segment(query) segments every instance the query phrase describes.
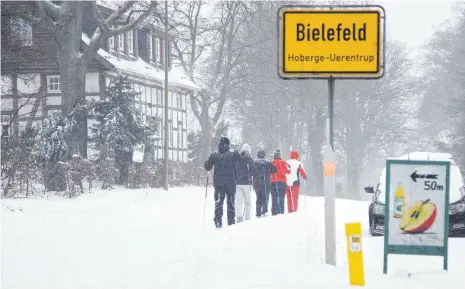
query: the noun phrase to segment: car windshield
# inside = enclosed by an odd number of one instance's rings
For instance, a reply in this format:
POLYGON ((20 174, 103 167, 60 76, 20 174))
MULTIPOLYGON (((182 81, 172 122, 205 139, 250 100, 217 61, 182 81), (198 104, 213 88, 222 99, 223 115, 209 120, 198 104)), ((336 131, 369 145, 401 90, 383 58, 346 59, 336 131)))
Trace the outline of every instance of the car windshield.
MULTIPOLYGON (((455 164, 451 164, 450 179, 449 202, 453 203, 459 200, 462 196, 460 190, 460 188, 464 186, 463 178, 459 167, 455 164)), ((378 201, 384 203, 385 201, 385 192, 386 172, 386 168, 384 168, 380 176, 378 189, 376 190, 380 191, 378 197, 378 201)))

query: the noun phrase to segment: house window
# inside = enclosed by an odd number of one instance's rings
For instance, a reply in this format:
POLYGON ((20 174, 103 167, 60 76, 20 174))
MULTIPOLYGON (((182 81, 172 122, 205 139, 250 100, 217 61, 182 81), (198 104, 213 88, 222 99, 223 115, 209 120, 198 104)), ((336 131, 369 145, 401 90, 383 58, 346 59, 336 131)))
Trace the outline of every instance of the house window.
POLYGON ((162 105, 163 105, 163 97, 162 90, 157 89, 157 104, 162 105))
POLYGON ((177 133, 178 139, 178 146, 179 148, 183 148, 183 125, 182 121, 178 121, 178 135, 177 133))
POLYGON ((149 60, 152 61, 153 61, 153 54, 154 56, 153 49, 153 37, 151 33, 150 32, 148 41, 149 43, 149 60))
POLYGON ((169 145, 172 146, 173 146, 173 125, 171 120, 169 120, 169 145))
POLYGON ((176 97, 177 107, 179 108, 183 108, 182 103, 182 95, 178 93, 177 95, 176 93, 176 97))
POLYGON ((156 56, 156 62, 161 64, 161 57, 162 59, 161 50, 162 52, 161 46, 161 42, 159 38, 156 38, 155 40, 156 52, 155 50, 156 56))
POLYGON ((125 51, 124 34, 120 34, 119 36, 118 34, 118 45, 119 51, 120 53, 124 53, 125 51))
POLYGON ((18 19, 15 18, 11 19, 12 32, 20 39, 23 46, 31 46, 32 44, 33 37, 32 36, 32 24, 22 19, 18 19))
POLYGON ((115 49, 115 41, 114 36, 113 36, 109 38, 109 49, 110 51, 114 51, 115 49))
POLYGON ((51 93, 60 93, 61 91, 61 87, 60 76, 58 75, 49 75, 48 77, 47 75, 48 88, 48 92, 51 93))
POLYGON ((171 103, 174 109, 175 108, 177 107, 177 103, 173 101, 175 100, 174 99, 176 95, 176 93, 174 92, 170 92, 171 102, 171 103))
POLYGON ((133 55, 134 51, 134 47, 133 46, 134 43, 133 38, 134 40, 133 34, 133 30, 131 30, 127 32, 127 43, 128 53, 131 55, 133 55))
POLYGON ((2 137, 7 138, 9 137, 10 131, 10 123, 11 119, 10 115, 2 115, 1 118, 2 130, 2 134, 1 132, 2 137))
POLYGON ((158 120, 157 123, 157 127, 155 135, 157 137, 161 137, 162 125, 163 125, 161 120, 158 120))

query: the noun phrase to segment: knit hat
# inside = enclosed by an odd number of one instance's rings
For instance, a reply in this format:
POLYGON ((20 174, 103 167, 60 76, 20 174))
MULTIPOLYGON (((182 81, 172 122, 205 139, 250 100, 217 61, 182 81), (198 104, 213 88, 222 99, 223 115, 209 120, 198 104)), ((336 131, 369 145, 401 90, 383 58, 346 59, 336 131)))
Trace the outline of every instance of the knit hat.
POLYGON ((291 159, 296 159, 296 161, 299 157, 299 155, 297 151, 291 151, 290 156, 291 159))
POLYGON ((257 157, 260 159, 266 158, 265 157, 265 153, 264 149, 258 149, 257 153, 257 157))
POLYGON ((219 142, 221 146, 222 145, 230 145, 230 141, 229 138, 228 138, 224 136, 222 137, 221 137, 219 142))
POLYGON ((274 158, 276 159, 277 158, 281 158, 281 153, 279 149, 277 149, 274 154, 274 158))
POLYGON ((230 140, 226 137, 221 137, 218 145, 218 149, 220 153, 224 153, 228 151, 230 148, 230 140))
POLYGON ((243 144, 241 151, 241 152, 245 152, 250 155, 251 153, 251 148, 248 144, 244 143, 246 144, 243 144))

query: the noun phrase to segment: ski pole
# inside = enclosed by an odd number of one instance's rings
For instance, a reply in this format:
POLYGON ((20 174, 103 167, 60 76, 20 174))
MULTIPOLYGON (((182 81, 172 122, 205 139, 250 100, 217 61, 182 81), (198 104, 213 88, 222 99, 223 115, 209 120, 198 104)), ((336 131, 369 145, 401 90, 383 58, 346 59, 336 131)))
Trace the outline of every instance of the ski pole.
MULTIPOLYGON (((306 203, 307 195, 305 194, 303 194, 304 200, 304 210, 306 210, 306 203)), ((306 181, 304 178, 304 191, 306 187, 306 181)))
POLYGON ((203 224, 204 226, 205 218, 206 207, 207 199, 208 186, 209 182, 209 174, 207 174, 206 182, 205 197, 204 203, 203 218, 203 224))
POLYGON ((264 197, 265 205, 265 209, 262 210, 262 214, 264 214, 268 209, 268 198, 266 182, 266 176, 265 163, 263 160, 262 165, 263 165, 264 181, 264 186, 265 190, 264 192, 265 196, 264 197))

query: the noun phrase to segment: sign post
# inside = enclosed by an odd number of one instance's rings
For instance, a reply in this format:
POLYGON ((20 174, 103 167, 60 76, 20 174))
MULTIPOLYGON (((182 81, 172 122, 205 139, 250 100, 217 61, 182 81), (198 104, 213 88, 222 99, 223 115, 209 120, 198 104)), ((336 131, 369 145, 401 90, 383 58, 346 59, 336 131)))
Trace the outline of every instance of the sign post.
POLYGON ((335 179, 336 171, 336 163, 335 165, 336 158, 328 139, 324 152, 324 185, 325 221, 325 263, 333 266, 337 266, 336 237, 336 218, 335 220, 336 210, 335 204, 336 196, 336 183, 335 179))
POLYGON ((385 211, 384 259, 383 272, 387 275, 388 259, 389 254, 444 256, 443 266, 444 270, 448 270, 448 240, 449 218, 449 198, 450 162, 397 160, 389 159, 386 165, 386 188, 385 211))
POLYGON ((365 286, 364 269, 363 261, 362 238, 362 232, 360 223, 346 223, 345 226, 346 236, 347 240, 348 260, 349 269, 350 285, 355 286, 365 286))
POLYGON ((376 5, 299 5, 297 6, 282 6, 278 12, 278 44, 279 48, 278 61, 278 75, 283 79, 328 79, 328 111, 327 116, 328 128, 327 135, 329 144, 326 148, 324 161, 325 165, 325 201, 326 263, 336 266, 335 253, 335 233, 335 176, 326 175, 328 164, 334 164, 334 160, 326 159, 334 154, 334 133, 333 119, 335 79, 378 79, 384 76, 385 46, 385 12, 382 6, 376 5))

